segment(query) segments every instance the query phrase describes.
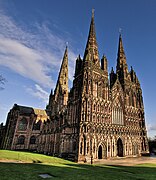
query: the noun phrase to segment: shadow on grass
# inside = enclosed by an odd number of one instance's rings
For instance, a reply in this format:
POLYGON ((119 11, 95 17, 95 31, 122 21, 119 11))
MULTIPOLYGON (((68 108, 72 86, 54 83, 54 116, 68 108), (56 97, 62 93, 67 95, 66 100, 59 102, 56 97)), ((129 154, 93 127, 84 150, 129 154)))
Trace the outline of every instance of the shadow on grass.
POLYGON ((97 165, 73 164, 55 164, 57 165, 51 164, 46 164, 22 163, 24 164, 18 163, 0 163, 0 179, 3 180, 40 180, 44 178, 40 177, 39 178, 39 174, 48 174, 52 176, 50 179, 71 180, 75 179, 76 180, 112 180, 112 179, 117 180, 133 179, 134 180, 155 180, 156 178, 156 169, 155 167, 129 166, 113 166, 97 165))

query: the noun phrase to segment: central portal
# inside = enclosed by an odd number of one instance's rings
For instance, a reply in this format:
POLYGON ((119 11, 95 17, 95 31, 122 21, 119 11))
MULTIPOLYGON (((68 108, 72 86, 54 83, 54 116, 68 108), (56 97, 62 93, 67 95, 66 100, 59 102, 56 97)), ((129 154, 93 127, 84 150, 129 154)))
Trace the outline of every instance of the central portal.
POLYGON ((121 139, 119 138, 117 142, 117 156, 122 157, 123 157, 123 144, 121 139))
POLYGON ((100 144, 98 151, 98 159, 102 159, 102 146, 100 144))

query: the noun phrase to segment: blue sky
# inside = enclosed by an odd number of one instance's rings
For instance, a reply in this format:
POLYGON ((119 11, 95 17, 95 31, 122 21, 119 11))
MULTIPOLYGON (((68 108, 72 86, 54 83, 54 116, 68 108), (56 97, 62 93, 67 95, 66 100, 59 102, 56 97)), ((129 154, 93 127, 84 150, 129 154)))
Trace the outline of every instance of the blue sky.
POLYGON ((45 108, 51 88, 54 89, 60 65, 66 44, 68 41, 69 61, 69 71, 70 87, 73 78, 75 61, 76 57, 80 54, 82 58, 83 56, 89 29, 92 8, 95 8, 95 17, 96 33, 100 57, 105 54, 109 62, 109 72, 112 66, 115 68, 116 64, 117 50, 119 31, 120 27, 122 31, 123 42, 129 68, 132 65, 138 76, 143 90, 143 95, 145 108, 146 124, 148 128, 148 135, 152 137, 156 134, 156 93, 155 72, 156 62, 155 58, 156 50, 156 25, 155 21, 156 15, 156 1, 154 0, 103 0, 44 0, 0 0, 0 72, 7 80, 4 91, 0 91, 0 122, 5 122, 7 113, 14 103, 22 105, 31 106, 38 108, 45 108))

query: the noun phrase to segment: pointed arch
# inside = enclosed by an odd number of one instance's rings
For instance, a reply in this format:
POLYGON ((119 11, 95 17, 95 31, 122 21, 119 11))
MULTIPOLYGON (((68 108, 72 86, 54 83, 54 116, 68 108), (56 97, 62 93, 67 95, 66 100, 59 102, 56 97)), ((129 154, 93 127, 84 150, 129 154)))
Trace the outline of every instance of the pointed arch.
POLYGON ((18 130, 21 131, 26 131, 28 123, 27 119, 24 117, 19 121, 18 126, 18 130))
POLYGON ((122 103, 119 97, 117 97, 113 103, 112 112, 112 122, 113 124, 117 124, 124 125, 124 119, 123 110, 122 103))
POLYGON ((103 150, 101 144, 98 148, 98 159, 102 159, 102 152, 103 150))
POLYGON ((36 144, 36 137, 35 136, 31 136, 30 140, 30 144, 36 144))
POLYGON ((83 151, 85 156, 86 154, 86 136, 84 134, 83 139, 84 140, 83 143, 84 150, 83 151))
POLYGON ((106 159, 107 157, 107 150, 106 145, 102 143, 103 144, 99 144, 97 151, 98 149, 98 159, 106 159))
POLYGON ((112 90, 112 122, 113 124, 117 124, 124 125, 124 95, 122 87, 119 81, 118 76, 115 83, 113 86, 111 92, 112 90))
POLYGON ((18 138, 18 140, 17 144, 22 145, 25 143, 25 136, 24 135, 20 135, 18 138))

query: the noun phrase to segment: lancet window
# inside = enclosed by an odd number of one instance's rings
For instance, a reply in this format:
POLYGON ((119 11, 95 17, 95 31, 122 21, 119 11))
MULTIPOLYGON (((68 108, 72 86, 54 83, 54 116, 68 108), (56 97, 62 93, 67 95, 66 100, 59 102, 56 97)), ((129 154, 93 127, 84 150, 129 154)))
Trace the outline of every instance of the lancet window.
POLYGON ((124 125, 124 122, 123 111, 122 107, 118 105, 119 106, 114 106, 112 112, 112 122, 113 124, 117 124, 124 125))

